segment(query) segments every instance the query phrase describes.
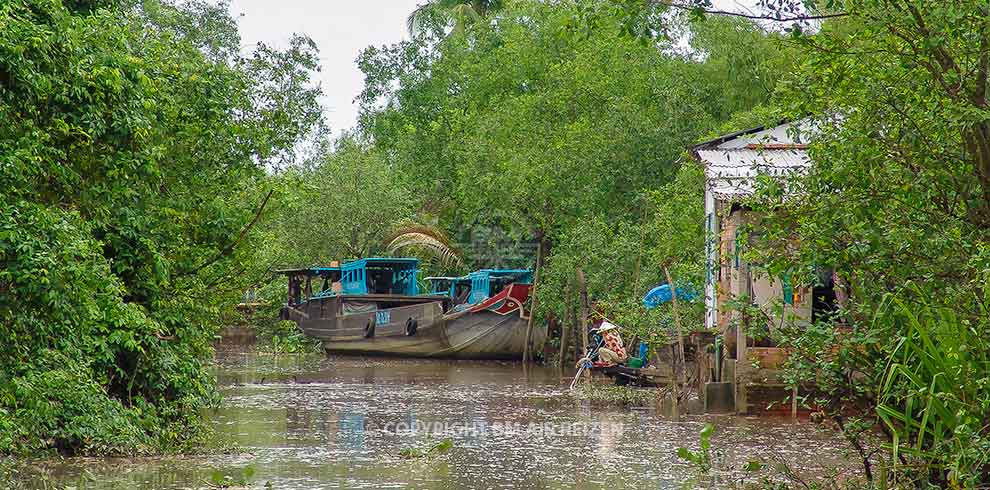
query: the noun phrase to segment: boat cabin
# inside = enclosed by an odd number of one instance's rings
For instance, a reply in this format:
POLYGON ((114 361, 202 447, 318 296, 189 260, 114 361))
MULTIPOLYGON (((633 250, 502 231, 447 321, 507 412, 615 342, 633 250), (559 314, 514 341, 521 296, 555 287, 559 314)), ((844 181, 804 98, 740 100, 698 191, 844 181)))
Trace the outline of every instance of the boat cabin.
POLYGON ((430 294, 450 297, 452 305, 476 305, 497 294, 510 284, 532 284, 533 274, 532 269, 482 269, 464 276, 458 277, 438 276, 425 278, 432 284, 430 294))
POLYGON ((445 276, 433 276, 425 278, 431 285, 430 294, 447 296, 453 304, 459 304, 465 302, 470 291, 470 280, 468 276, 455 277, 445 276))
POLYGON ((287 304, 291 306, 302 304, 314 295, 314 285, 317 289, 315 296, 327 294, 332 290, 335 284, 339 285, 341 277, 341 268, 335 265, 328 267, 320 267, 285 269, 275 271, 288 277, 288 285, 287 304))
POLYGON ((388 294, 413 296, 418 294, 418 285, 417 280, 419 260, 414 258, 388 258, 374 257, 361 259, 346 263, 341 266, 341 274, 342 294, 360 295, 365 294, 388 294))
POLYGON ((312 299, 328 298, 346 295, 352 296, 373 295, 415 296, 419 294, 417 278, 419 260, 414 258, 393 258, 374 257, 355 260, 339 265, 333 262, 331 266, 277 270, 288 277, 288 295, 287 302, 289 306, 300 305, 312 299))
POLYGON ((338 335, 349 335, 351 330, 360 329, 367 325, 369 314, 373 325, 400 328, 407 320, 438 316, 450 306, 450 300, 444 296, 418 294, 418 258, 402 258, 372 257, 359 259, 339 264, 333 263, 328 267, 317 267, 281 270, 288 278, 288 297, 281 318, 297 322, 306 334, 325 340, 338 335))
POLYGON ((471 273, 467 276, 470 282, 470 293, 467 299, 467 303, 472 304, 477 304, 494 295, 501 291, 507 286, 514 283, 521 284, 532 284, 533 278, 533 271, 530 269, 482 269, 471 273))

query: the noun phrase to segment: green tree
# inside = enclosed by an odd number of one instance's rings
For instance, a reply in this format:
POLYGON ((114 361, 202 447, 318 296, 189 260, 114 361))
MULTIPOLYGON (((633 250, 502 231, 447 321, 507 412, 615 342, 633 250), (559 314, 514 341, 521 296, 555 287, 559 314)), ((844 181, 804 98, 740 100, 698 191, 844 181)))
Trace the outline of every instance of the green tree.
POLYGON ((452 27, 454 32, 463 32, 465 27, 470 24, 479 21, 504 7, 503 0, 431 0, 418 6, 407 18, 407 28, 411 35, 423 32, 430 25, 439 23, 439 27, 452 27))
MULTIPOLYGON (((580 261, 585 261, 591 291, 613 291, 612 300, 637 310, 648 276, 651 286, 661 282, 660 261, 667 261, 688 282, 696 279, 703 260, 680 255, 661 258, 656 241, 650 236, 641 247, 620 248, 628 253, 605 252, 610 236, 620 243, 639 243, 638 235, 652 224, 656 208, 646 196, 674 181, 684 149, 733 113, 767 102, 780 76, 775 68, 793 63, 792 49, 778 35, 764 33, 746 21, 712 18, 697 26, 661 7, 631 16, 620 2, 514 2, 499 10, 497 23, 472 27, 470 38, 417 38, 391 47, 366 49, 359 61, 368 82, 361 97, 363 131, 439 217, 441 225, 463 239, 457 232, 497 226, 525 239, 542 241, 548 255, 546 299, 538 309, 561 318, 566 307, 565 288, 580 261), (586 251, 591 248, 615 261, 599 261, 586 251), (746 45, 751 54, 736 54, 731 45, 746 45), (650 28, 660 18, 672 23, 663 29, 650 28), (640 264, 642 280, 627 280, 640 264)), ((681 194, 668 196, 671 202, 701 201, 699 187, 680 187, 681 194)), ((684 228, 679 240, 700 229, 702 219, 694 226, 684 228)), ((684 244, 671 240, 668 250, 684 251, 684 244)), ((690 218, 679 221, 673 213, 663 215, 680 226, 690 218)))
POLYGON ((197 442, 203 433, 198 412, 218 400, 205 363, 211 358, 218 306, 230 301, 239 288, 223 288, 253 265, 249 244, 258 236, 252 228, 266 209, 268 190, 260 186, 267 165, 286 158, 319 115, 316 93, 303 87, 317 58, 311 44, 301 39, 284 52, 265 49, 241 58, 237 31, 222 6, 194 3, 182 8, 163 2, 62 2, 15 0, 0 5, 0 207, 0 393, 0 452, 128 453, 179 450, 197 442), (266 89, 271 84, 288 89, 285 93, 266 89))
POLYGON ((985 22, 990 11, 984 2, 877 1, 811 3, 836 17, 812 32, 795 31, 794 39, 802 45, 805 59, 792 79, 784 83, 779 102, 793 118, 809 114, 819 130, 809 153, 815 164, 806 175, 783 185, 769 181, 753 206, 767 213, 760 226, 765 262, 772 270, 806 271, 805 282, 813 282, 816 267, 833 267, 851 295, 841 319, 851 324, 851 334, 826 325, 789 331, 780 341, 795 348, 794 364, 806 379, 813 376, 826 394, 818 402, 856 437, 879 425, 891 439, 898 477, 917 486, 968 487, 990 479, 990 380, 986 366, 987 344, 970 340, 960 353, 959 340, 987 334, 987 276, 990 265, 990 166, 987 79, 990 68, 990 30, 985 22))
POLYGON ((412 221, 416 203, 413 195, 382 158, 380 153, 347 135, 337 141, 332 149, 322 151, 305 166, 289 168, 283 175, 276 177, 285 196, 284 205, 277 213, 267 232, 274 246, 270 249, 279 255, 269 260, 276 266, 307 266, 335 260, 364 257, 384 252, 387 240, 398 225, 412 221))

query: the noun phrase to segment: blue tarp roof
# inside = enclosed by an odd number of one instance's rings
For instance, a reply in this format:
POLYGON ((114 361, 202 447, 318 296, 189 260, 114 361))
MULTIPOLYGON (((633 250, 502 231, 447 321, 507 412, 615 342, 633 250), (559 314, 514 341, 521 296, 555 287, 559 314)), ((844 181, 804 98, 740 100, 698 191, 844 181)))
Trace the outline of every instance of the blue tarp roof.
MULTIPOLYGON (((643 305, 648 309, 655 308, 664 303, 672 301, 672 296, 669 284, 663 284, 652 289, 643 297, 643 305)), ((698 296, 689 288, 677 287, 676 292, 678 299, 682 299, 690 301, 698 296)))

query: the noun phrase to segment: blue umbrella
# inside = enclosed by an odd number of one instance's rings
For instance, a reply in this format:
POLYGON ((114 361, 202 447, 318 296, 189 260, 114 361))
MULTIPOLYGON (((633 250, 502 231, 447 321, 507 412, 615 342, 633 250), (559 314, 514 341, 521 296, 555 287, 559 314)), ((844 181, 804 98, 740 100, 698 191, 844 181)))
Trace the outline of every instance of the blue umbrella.
MULTIPOLYGON (((643 305, 648 309, 652 309, 672 300, 671 290, 669 284, 663 284, 652 289, 643 297, 643 305)), ((676 292, 678 299, 691 300, 698 296, 695 293, 688 289, 677 287, 676 292)))

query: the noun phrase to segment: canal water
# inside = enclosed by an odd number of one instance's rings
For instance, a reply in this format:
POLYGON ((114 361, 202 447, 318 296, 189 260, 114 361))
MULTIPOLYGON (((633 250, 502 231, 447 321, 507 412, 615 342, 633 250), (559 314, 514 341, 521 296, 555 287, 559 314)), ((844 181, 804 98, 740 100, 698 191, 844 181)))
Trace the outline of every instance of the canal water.
POLYGON ((521 488, 582 488, 639 489, 728 488, 730 479, 744 477, 743 464, 754 459, 782 461, 802 475, 822 475, 831 468, 856 469, 845 458, 845 445, 837 435, 808 423, 794 423, 787 419, 687 416, 675 422, 646 407, 599 407, 569 397, 566 379, 554 368, 522 368, 519 364, 354 358, 311 359, 292 356, 276 358, 243 351, 219 353, 216 368, 224 399, 221 409, 209 414, 210 424, 240 447, 236 455, 142 459, 75 459, 34 465, 23 482, 26 488, 49 488, 53 485, 81 489, 182 489, 215 488, 221 474, 240 487, 285 490, 352 488, 521 488), (708 421, 717 426, 712 442, 716 452, 714 476, 698 482, 696 469, 677 458, 677 447, 698 448, 698 433, 708 421), (408 457, 449 440, 451 448, 422 457, 408 457))

